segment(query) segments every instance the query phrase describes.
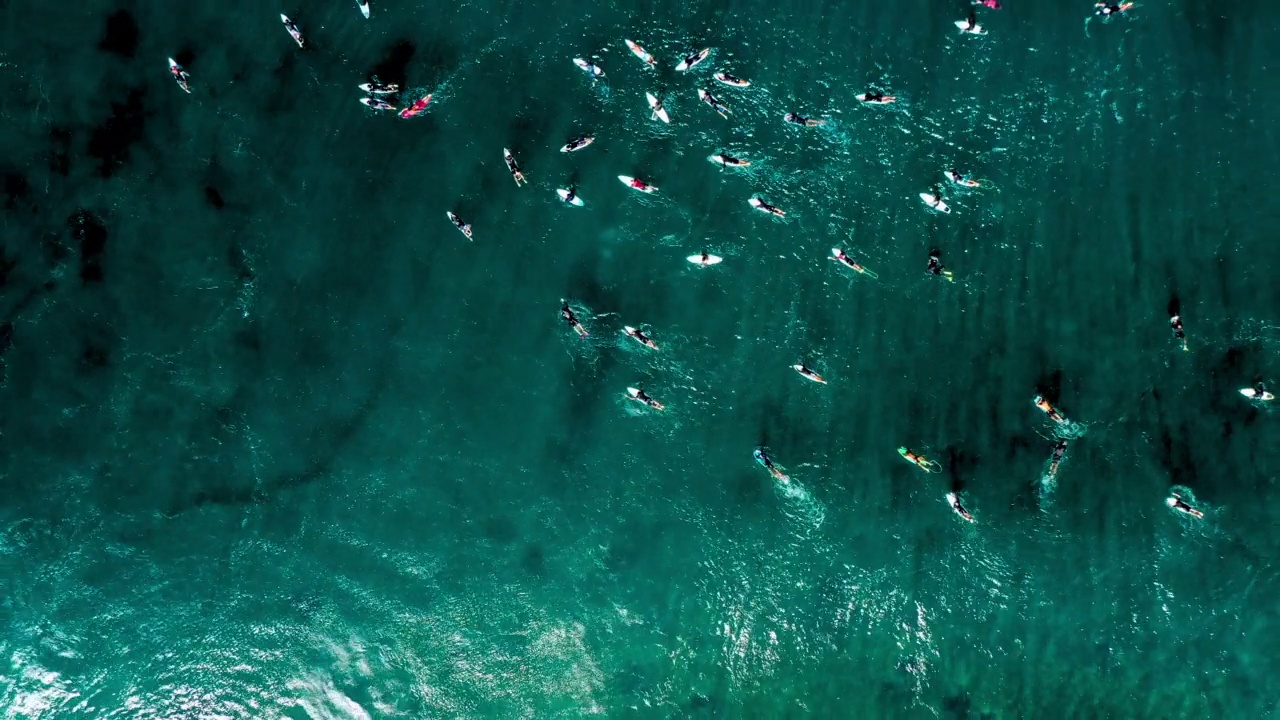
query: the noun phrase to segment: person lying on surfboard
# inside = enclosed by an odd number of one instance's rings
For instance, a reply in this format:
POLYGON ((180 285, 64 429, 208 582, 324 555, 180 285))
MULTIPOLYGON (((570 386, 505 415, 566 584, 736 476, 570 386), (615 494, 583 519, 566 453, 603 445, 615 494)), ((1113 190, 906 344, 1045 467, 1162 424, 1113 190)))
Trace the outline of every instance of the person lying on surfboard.
POLYGON ((1096 7, 1095 14, 1104 17, 1122 13, 1133 7, 1132 1, 1120 4, 1102 3, 1096 3, 1096 7))
POLYGON ((1170 325, 1176 339, 1179 340, 1184 351, 1188 350, 1188 346, 1180 315, 1176 314, 1171 316, 1170 325))
POLYGON ((1049 478, 1056 476, 1059 466, 1065 454, 1067 446, 1067 440, 1060 439, 1053 451, 1050 465, 1048 471, 1049 478))
POLYGON ((930 273, 944 277, 949 280, 952 280, 952 272, 941 263, 940 256, 940 250, 936 249, 931 249, 929 255, 929 259, 927 269, 930 273))
POLYGON ((973 0, 973 4, 987 7, 991 9, 1002 9, 999 0, 973 0))
POLYGON ((810 118, 806 118, 795 113, 787 113, 784 117, 785 121, 790 123, 803 125, 807 127, 816 127, 824 124, 825 120, 819 120, 810 118))
POLYGON ((1032 399, 1035 406, 1047 414, 1050 419, 1060 424, 1066 423, 1066 418, 1041 395, 1037 395, 1032 399))
POLYGON ((561 311, 561 316, 569 326, 575 330, 581 338, 586 338, 589 334, 578 320, 567 302, 564 302, 561 311))
POLYGON ((970 522, 974 522, 974 518, 972 516, 962 505, 958 497, 955 493, 948 493, 947 499, 953 510, 964 519, 970 522))
POLYGON ((1170 497, 1165 502, 1170 508, 1197 518, 1203 518, 1205 514, 1191 506, 1182 499, 1180 495, 1176 493, 1172 493, 1170 497))

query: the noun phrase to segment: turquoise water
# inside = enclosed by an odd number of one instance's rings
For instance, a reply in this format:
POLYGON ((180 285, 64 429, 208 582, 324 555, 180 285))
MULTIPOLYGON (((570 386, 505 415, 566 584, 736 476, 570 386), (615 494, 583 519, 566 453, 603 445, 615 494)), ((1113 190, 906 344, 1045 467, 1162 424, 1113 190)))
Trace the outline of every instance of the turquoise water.
POLYGON ((1280 386, 1274 206, 1279 9, 1267 3, 1142 3, 1128 19, 1086 23, 1090 3, 1015 3, 981 16, 989 36, 958 35, 963 3, 479 4, 444 7, 375 1, 368 22, 348 3, 34 6, 2 15, 0 172, 4 173, 0 504, 0 702, 7 718, 969 717, 1264 718, 1280 704, 1275 415, 1235 393, 1259 378, 1280 386), (355 86, 373 72, 436 96, 424 117, 406 121, 365 111, 355 86), (1055 484, 1042 484, 1056 429, 1030 402, 1043 391, 1078 425, 1055 484), (918 200, 952 166, 990 183, 976 192, 945 187, 952 214, 933 215, 918 200), (1207 513, 1200 523, 1171 513, 1162 503, 1174 487, 1207 513), (928 476, 896 457, 903 444, 939 460, 944 472, 928 476), (750 457, 762 444, 793 479, 779 486, 750 457), (825 259, 835 245, 880 275, 870 281, 825 259), (716 52, 688 76, 671 70, 682 53, 706 45, 716 52), (666 92, 672 125, 650 121, 643 92, 666 92), (859 107, 852 97, 873 86, 901 97, 892 107, 859 107), (581 341, 557 318, 565 297, 593 334, 581 341), (177 90, 163 68, 171 54, 191 72, 192 95, 177 90), (514 150, 531 182, 518 189, 502 166, 501 148, 514 150), (663 348, 652 353, 619 333, 623 324, 643 326, 663 348), (668 406, 658 415, 622 397, 635 384, 668 406), (282 8, 314 46, 300 52, 277 23, 282 8), (750 168, 722 171, 704 159, 717 151, 752 160, 750 168), (726 122, 696 100, 703 85, 734 111, 726 122), (955 283, 924 273, 929 249, 938 247, 955 283), (645 197, 616 182, 619 173, 646 178, 662 191, 645 197), (596 56, 608 81, 594 84, 569 60, 596 56), (1183 354, 1167 329, 1176 303, 1190 338, 1183 354), (978 522, 960 522, 943 497, 957 489, 978 522), (746 206, 756 193, 789 212, 777 221, 746 206), (625 36, 660 58, 654 73, 625 50, 625 36), (587 206, 564 208, 552 192, 573 182, 587 206), (717 69, 754 81, 746 90, 712 86, 717 69), (682 259, 706 247, 726 260, 702 270, 682 259), (812 130, 781 123, 788 110, 828 120, 812 130), (804 360, 830 383, 806 383, 787 367, 804 360), (449 209, 475 226, 471 244, 444 219, 449 209), (557 148, 588 131, 596 144, 568 156, 557 148))

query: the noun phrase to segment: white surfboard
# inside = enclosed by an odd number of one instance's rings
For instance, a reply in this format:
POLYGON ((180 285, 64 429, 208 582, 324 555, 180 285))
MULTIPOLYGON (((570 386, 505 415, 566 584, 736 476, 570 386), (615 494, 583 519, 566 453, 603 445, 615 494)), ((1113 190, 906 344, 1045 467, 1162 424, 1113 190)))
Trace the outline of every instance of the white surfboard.
POLYGON ((710 48, 705 48, 683 59, 675 68, 676 71, 686 71, 699 64, 706 59, 710 52, 710 48))
POLYGON ((929 193, 920 193, 919 196, 926 205, 932 209, 945 214, 951 212, 950 207, 946 205, 942 198, 933 195, 929 193), (936 205, 934 201, 936 197, 936 205))
POLYGON ((756 209, 761 211, 778 217, 785 216, 785 212, 778 208, 769 205, 761 199, 757 197, 751 197, 748 201, 751 206, 756 209))
POLYGON ((813 373, 813 375, 806 374, 804 371, 805 367, 800 364, 795 364, 790 367, 806 379, 812 381, 822 384, 826 384, 825 379, 822 379, 821 376, 810 369, 809 372, 813 373))
POLYGON ((619 175, 618 178, 622 183, 633 189, 647 194, 651 194, 657 191, 657 188, 653 186, 647 185, 643 188, 634 187, 632 184, 636 179, 630 176, 619 175))
POLYGON ((704 261, 702 254, 695 254, 687 257, 687 261, 693 264, 705 267, 717 264, 722 262, 723 258, 709 253, 704 261))
POLYGON ((355 0, 364 18, 369 20, 371 13, 371 8, 370 10, 369 0, 355 0))
POLYGON ((651 54, 646 51, 637 43, 629 39, 625 39, 625 43, 632 53, 652 67, 656 66, 656 61, 651 54))
POLYGON ((582 58, 574 58, 573 60, 574 64, 584 71, 589 73, 596 78, 602 77, 606 74, 601 68, 593 64, 582 58))
POLYGON ((302 34, 293 21, 286 15, 282 13, 280 16, 281 20, 290 36, 293 38, 300 48, 304 47, 305 40, 302 34))
POLYGON ((593 143, 595 138, 592 136, 586 136, 584 142, 576 147, 572 147, 569 143, 565 144, 560 150, 561 153, 575 152, 588 146, 593 143))
POLYGON ((584 201, 575 194, 571 201, 569 198, 569 190, 565 189, 557 189, 556 191, 561 200, 576 207, 580 207, 584 206, 584 201))
POLYGON ((665 109, 661 105, 657 97, 652 93, 645 93, 650 107, 653 111, 653 115, 661 120, 665 123, 670 123, 669 115, 665 109))
POLYGON ((967 20, 958 20, 953 23, 965 34, 985 35, 987 32, 985 28, 978 24, 976 24, 970 29, 967 20))
POLYGON ((399 86, 395 84, 381 85, 376 85, 372 83, 363 83, 358 86, 361 91, 373 94, 393 94, 399 90, 399 86))
POLYGON ((750 86, 750 82, 733 76, 723 72, 719 72, 712 75, 716 80, 726 85, 733 87, 745 87, 750 86))
POLYGON ((1260 396, 1254 388, 1243 388, 1239 390, 1240 394, 1247 398, 1262 401, 1269 401, 1274 399, 1274 395, 1272 393, 1264 391, 1260 396))

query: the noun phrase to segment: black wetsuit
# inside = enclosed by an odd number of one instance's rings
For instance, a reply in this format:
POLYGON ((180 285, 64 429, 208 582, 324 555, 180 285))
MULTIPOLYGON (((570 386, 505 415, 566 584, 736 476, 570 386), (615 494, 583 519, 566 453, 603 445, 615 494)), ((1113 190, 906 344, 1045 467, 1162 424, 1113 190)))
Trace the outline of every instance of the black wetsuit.
POLYGON ((931 273, 937 275, 941 275, 945 269, 940 260, 940 251, 934 250, 930 252, 927 270, 931 273))
POLYGON ((808 124, 808 119, 798 115, 794 113, 789 113, 783 118, 788 122, 804 125, 808 124))
POLYGON ((579 324, 577 319, 573 312, 566 303, 561 310, 562 317, 571 327, 575 327, 579 324))
POLYGON ((1096 14, 1102 16, 1108 16, 1112 14, 1121 12, 1121 9, 1119 5, 1102 5, 1095 10, 1096 14))
POLYGON ((1179 340, 1185 339, 1185 335, 1180 317, 1175 315, 1171 319, 1170 324, 1176 338, 1181 339, 1179 340))

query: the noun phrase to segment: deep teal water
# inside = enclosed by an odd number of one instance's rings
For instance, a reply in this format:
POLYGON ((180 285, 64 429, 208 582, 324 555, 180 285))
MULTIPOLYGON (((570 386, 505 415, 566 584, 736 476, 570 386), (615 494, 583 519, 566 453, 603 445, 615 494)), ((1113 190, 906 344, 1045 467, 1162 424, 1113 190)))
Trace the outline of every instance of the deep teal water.
POLYGON ((1145 1, 1129 19, 1087 23, 1089 3, 1015 3, 982 15, 988 37, 958 36, 963 3, 470 4, 446 7, 375 1, 369 22, 350 3, 2 6, 0 170, 3 174, 3 353, 0 544, 0 702, 7 718, 973 717, 1266 718, 1279 704, 1275 415, 1235 393, 1259 378, 1280 386, 1273 180, 1278 158, 1275 6, 1145 1), (373 70, 436 96, 427 115, 409 122, 368 113, 354 88, 373 70), (1055 485, 1041 485, 1054 430, 1029 399, 1045 391, 1079 426, 1055 485), (991 183, 977 192, 947 191, 953 214, 932 215, 917 200, 952 165, 991 183), (719 68, 754 81, 750 89, 711 88, 734 112, 725 122, 694 96, 719 68), (1171 514, 1162 501, 1177 486, 1208 514, 1200 523, 1171 514), (764 444, 795 481, 779 487, 750 458, 764 444), (824 258, 840 245, 880 278, 852 277, 824 258), (896 457, 901 444, 930 454, 945 472, 927 476, 896 457), (638 412, 621 394, 637 383, 668 406, 665 413, 638 412), (892 108, 859 108, 852 98, 872 85, 901 96, 892 108), (708 44, 716 53, 688 76, 671 70, 681 53, 708 44), (643 92, 668 92, 671 126, 649 120, 643 92), (556 317, 566 297, 593 333, 581 342, 556 317), (314 47, 300 52, 277 23, 280 8, 296 19, 314 47), (193 94, 180 93, 163 69, 172 54, 192 72, 193 94), (517 189, 500 162, 503 146, 515 150, 531 182, 517 189), (643 325, 663 347, 653 354, 619 334, 622 324, 643 325), (1191 351, 1180 352, 1167 330, 1171 303, 1185 319, 1191 351), (662 61, 655 73, 625 52, 623 37, 637 39, 662 61), (719 150, 754 161, 746 170, 720 171, 704 158, 719 150), (957 275, 953 285, 923 272, 933 246, 957 275), (613 179, 619 173, 649 178, 662 192, 641 197, 613 179), (597 56, 608 82, 592 84, 569 59, 597 56), (959 489, 978 523, 960 523, 942 497, 959 489), (746 206, 754 193, 789 211, 777 222, 746 206), (786 367, 803 358, 831 382, 807 384, 786 367), (588 205, 565 209, 552 191, 572 182, 588 205), (703 271, 682 259, 705 247, 726 261, 703 271), (792 110, 829 121, 809 131, 780 122, 792 110), (475 225, 471 244, 446 222, 450 208, 475 225), (568 157, 556 149, 584 131, 597 143, 568 157))

